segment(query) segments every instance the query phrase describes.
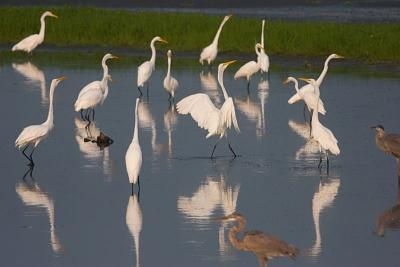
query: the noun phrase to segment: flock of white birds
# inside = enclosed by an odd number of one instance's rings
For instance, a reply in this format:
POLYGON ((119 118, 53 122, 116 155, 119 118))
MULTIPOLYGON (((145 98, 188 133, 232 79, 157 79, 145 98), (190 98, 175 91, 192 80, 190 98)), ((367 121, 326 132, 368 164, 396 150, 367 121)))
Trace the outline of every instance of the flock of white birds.
MULTIPOLYGON (((235 158, 237 156, 228 139, 227 130, 234 127, 236 131, 241 132, 236 117, 234 101, 228 94, 224 84, 223 77, 225 69, 236 60, 223 63, 218 65, 218 82, 222 90, 224 101, 221 108, 217 108, 207 94, 199 93, 188 96, 179 101, 176 107, 179 114, 190 114, 199 127, 208 131, 206 138, 217 135, 219 138, 211 153, 212 158, 219 140, 226 137, 229 148, 235 158)), ((329 60, 343 58, 341 55, 333 54, 326 59, 324 68, 317 80, 300 78, 308 84, 299 89, 297 80, 290 76, 284 83, 294 82, 296 92, 287 103, 292 104, 302 99, 310 114, 311 125, 310 138, 319 144, 320 160, 318 165, 320 169, 322 160, 322 152, 325 152, 327 161, 327 171, 329 167, 328 152, 338 156, 340 152, 337 140, 332 132, 320 123, 318 113, 325 115, 326 111, 320 96, 320 86, 328 70, 329 60)), ((92 82, 81 89, 74 106, 75 111, 80 113, 82 118, 91 123, 90 114, 94 120, 96 106, 104 103, 108 94, 108 81, 112 79, 108 72, 107 60, 118 58, 111 54, 107 54, 102 58, 103 75, 102 80, 92 82)), ((48 117, 42 124, 28 126, 22 130, 15 142, 16 147, 23 148, 22 153, 29 161, 29 165, 33 168, 34 164, 32 155, 36 147, 49 133, 53 127, 53 102, 54 92, 58 84, 67 77, 62 77, 51 80, 50 90, 48 117), (29 156, 25 151, 31 144, 33 147, 29 156)), ((136 98, 134 137, 127 150, 125 158, 127 171, 133 192, 134 184, 137 184, 140 193, 139 179, 142 162, 142 154, 139 141, 138 120, 138 107, 140 99, 136 98)), ((249 84, 252 75, 258 72, 269 73, 269 56, 265 53, 264 34, 265 20, 262 20, 261 42, 255 45, 255 51, 257 55, 257 61, 251 61, 241 66, 234 76, 235 80, 241 77, 247 78, 247 90, 249 90, 249 84)), ((156 54, 155 42, 168 42, 159 36, 152 39, 150 45, 152 54, 150 60, 143 63, 138 67, 137 78, 137 87, 141 97, 143 93, 141 89, 146 83, 148 96, 149 80, 155 68, 156 54)), ((57 18, 52 12, 46 10, 40 18, 41 24, 40 32, 27 37, 12 47, 12 51, 22 50, 30 54, 44 40, 45 30, 45 18, 49 16, 57 18)), ((225 16, 211 44, 202 50, 199 61, 202 65, 206 62, 210 66, 215 60, 218 53, 218 41, 224 25, 231 16, 225 16)), ((163 82, 164 87, 173 102, 179 85, 178 81, 171 75, 171 63, 172 53, 169 49, 167 53, 168 61, 168 68, 166 76, 163 82)))

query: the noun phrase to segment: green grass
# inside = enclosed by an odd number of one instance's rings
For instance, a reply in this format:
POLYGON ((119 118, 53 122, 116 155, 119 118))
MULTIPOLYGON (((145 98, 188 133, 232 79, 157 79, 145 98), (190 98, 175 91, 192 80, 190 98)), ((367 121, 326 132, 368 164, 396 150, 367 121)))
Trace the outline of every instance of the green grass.
MULTIPOLYGON (((60 19, 47 18, 45 44, 55 45, 60 47, 75 46, 123 47, 135 49, 147 49, 150 41, 153 36, 159 35, 166 38, 170 43, 166 46, 176 51, 199 51, 210 43, 222 18, 217 16, 210 16, 199 14, 132 12, 128 11, 93 8, 82 8, 64 7, 51 9, 60 19)), ((297 56, 325 56, 331 53, 341 54, 348 58, 371 63, 400 63, 400 24, 391 23, 379 24, 345 24, 329 22, 303 22, 271 21, 267 23, 265 36, 267 53, 274 55, 297 56)), ((38 32, 40 24, 38 19, 43 11, 51 8, 25 7, 27 8, 0 8, 0 44, 10 46, 29 34, 38 32)), ((221 36, 219 46, 220 50, 233 53, 253 53, 255 43, 260 37, 261 23, 260 19, 246 18, 240 18, 234 16, 226 24, 221 36)))

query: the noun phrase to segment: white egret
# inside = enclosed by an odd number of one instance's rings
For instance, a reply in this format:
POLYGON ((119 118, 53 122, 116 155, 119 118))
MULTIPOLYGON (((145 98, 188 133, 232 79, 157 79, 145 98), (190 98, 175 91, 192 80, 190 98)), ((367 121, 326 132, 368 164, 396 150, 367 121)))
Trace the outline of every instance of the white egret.
POLYGON ((23 129, 19 135, 15 142, 15 146, 19 148, 26 147, 22 151, 23 155, 30 161, 29 166, 33 167, 34 163, 32 157, 33 152, 39 143, 45 138, 46 138, 49 133, 54 126, 53 121, 54 118, 53 113, 53 98, 55 89, 61 80, 62 81, 67 78, 64 76, 59 78, 53 79, 50 86, 50 100, 48 114, 46 121, 39 125, 31 125, 23 129), (29 157, 25 152, 29 145, 34 145, 29 157))
POLYGON ((139 198, 135 196, 137 195, 132 195, 129 199, 126 214, 126 223, 130 233, 134 239, 136 256, 136 267, 140 267, 140 233, 142 229, 143 218, 141 210, 138 199, 139 198))
MULTIPOLYGON (((335 54, 331 54, 325 61, 323 70, 320 75, 316 81, 316 84, 320 87, 325 77, 328 70, 328 65, 331 59, 339 59, 344 58, 343 56, 335 54)), ((307 92, 314 92, 314 87, 309 84, 308 84, 300 88, 300 92, 304 93, 307 92)), ((291 97, 288 101, 289 104, 292 104, 302 99, 298 93, 297 93, 291 97)))
MULTIPOLYGON (((141 96, 142 92, 140 88, 144 86, 144 82, 145 84, 149 79, 152 73, 155 68, 156 54, 156 50, 154 45, 156 41, 161 42, 168 43, 167 41, 162 38, 158 36, 157 36, 152 39, 150 46, 152 53, 151 57, 149 61, 146 61, 139 66, 138 68, 137 85, 141 96)), ((147 97, 148 95, 148 83, 147 85, 147 97)))
MULTIPOLYGON (((223 74, 227 66, 235 62, 235 60, 224 63, 218 65, 218 81, 224 94, 225 101, 220 110, 213 104, 208 95, 200 93, 191 95, 181 100, 177 105, 177 112, 184 115, 190 113, 193 119, 197 122, 199 127, 209 130, 206 139, 214 135, 219 135, 219 139, 214 146, 211 155, 212 158, 219 140, 223 137, 227 137, 227 129, 232 127, 232 123, 237 132, 240 132, 236 117, 235 109, 233 101, 231 97, 229 97, 223 83, 223 74)), ((235 158, 237 156, 233 150, 228 139, 228 145, 235 158)))
POLYGON ((33 50, 39 45, 43 42, 45 35, 45 19, 48 15, 49 16, 57 18, 59 17, 49 11, 45 11, 42 15, 40 19, 41 24, 40 31, 38 34, 34 34, 27 37, 22 40, 16 44, 12 47, 12 51, 20 51, 18 50, 24 51, 28 53, 32 53, 33 50))
MULTIPOLYGON (((318 116, 318 112, 313 112, 312 117, 312 127, 311 131, 312 133, 312 137, 318 142, 319 146, 320 156, 320 160, 318 166, 320 168, 322 161, 322 155, 321 153, 323 149, 326 153, 327 165, 327 171, 329 171, 329 162, 328 151, 335 155, 340 155, 340 150, 337 144, 338 142, 333 133, 327 128, 322 125, 319 121, 318 116)), ((301 80, 305 81, 310 84, 314 87, 315 93, 317 95, 316 104, 318 111, 318 103, 317 99, 319 99, 320 91, 319 86, 314 79, 310 79, 300 78, 301 80)))
POLYGON ((108 80, 112 80, 108 72, 108 67, 106 63, 108 59, 117 59, 118 57, 108 53, 102 58, 103 76, 102 81, 94 81, 88 84, 84 87, 80 91, 74 106, 75 106, 75 111, 78 112, 80 111, 82 119, 84 118, 82 112, 85 108, 87 111, 85 117, 89 122, 90 110, 91 108, 93 113, 92 116, 93 121, 95 113, 94 108, 99 104, 103 104, 108 95, 108 80))
POLYGON ((163 84, 165 89, 169 94, 169 100, 170 100, 172 96, 172 100, 174 100, 175 95, 175 91, 176 91, 179 85, 178 81, 172 76, 170 74, 171 62, 171 58, 172 54, 171 50, 168 50, 167 54, 168 60, 168 68, 166 78, 165 76, 163 84))
POLYGON ((268 73, 269 71, 269 66, 270 64, 268 55, 265 53, 264 38, 264 34, 265 20, 262 20, 262 25, 261 40, 261 44, 262 48, 260 49, 260 53, 257 58, 257 62, 261 65, 260 66, 261 73, 268 73))
POLYGON ((139 98, 136 99, 135 114, 135 120, 134 133, 132 141, 126 153, 125 158, 126 167, 128 175, 132 188, 132 196, 133 194, 133 187, 137 182, 139 193, 138 191, 138 196, 140 192, 140 185, 139 178, 142 162, 142 154, 140 145, 139 141, 138 124, 138 112, 139 98))
POLYGON ((219 37, 223 28, 224 25, 229 19, 232 15, 226 15, 220 25, 218 30, 211 44, 204 48, 201 53, 200 56, 199 62, 203 65, 205 60, 209 66, 216 59, 218 52, 218 45, 219 37))
MULTIPOLYGON (((245 77, 247 80, 247 89, 249 93, 249 91, 250 79, 253 74, 257 73, 260 69, 260 62, 252 61, 250 61, 248 62, 239 68, 239 70, 235 73, 234 78, 235 79, 242 78, 240 77, 245 77)), ((258 43, 255 46, 255 51, 258 56, 260 56, 259 48, 260 50, 262 47, 262 45, 258 43)))

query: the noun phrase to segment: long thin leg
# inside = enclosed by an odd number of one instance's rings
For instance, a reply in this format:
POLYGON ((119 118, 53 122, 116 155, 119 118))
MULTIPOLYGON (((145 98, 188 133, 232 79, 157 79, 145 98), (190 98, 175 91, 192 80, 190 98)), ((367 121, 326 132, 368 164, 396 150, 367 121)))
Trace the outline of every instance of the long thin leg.
POLYGON ((320 158, 319 164, 318 165, 318 169, 320 169, 322 162, 322 155, 321 146, 319 146, 320 158))
POLYGON ((147 82, 147 101, 149 97, 149 82, 147 82))
POLYGON ((25 157, 30 161, 30 157, 25 153, 26 149, 30 146, 28 145, 26 146, 25 147, 22 152, 25 157))
POLYGON ((219 140, 215 143, 215 144, 212 151, 210 158, 213 158, 213 155, 216 148, 218 144, 219 140))
POLYGON ((250 80, 248 80, 247 84, 247 88, 248 96, 250 93, 249 88, 250 84, 250 80))
POLYGON ((143 94, 139 86, 138 87, 138 91, 140 92, 140 96, 144 95, 143 94))
POLYGON ((169 94, 169 96, 168 100, 170 101, 172 96, 170 92, 169 94))
POLYGON ((228 145, 231 152, 233 153, 235 159, 237 157, 236 153, 234 151, 231 146, 230 141, 229 143, 229 139, 227 139, 228 141, 228 145))
POLYGON ((92 108, 92 119, 94 122, 95 114, 95 110, 96 109, 92 108))
POLYGON ((140 176, 138 176, 137 184, 138 186, 138 201, 140 201, 140 188, 141 190, 140 185, 140 176))
POLYGON ((327 175, 329 175, 329 160, 328 151, 324 152, 326 153, 327 167, 327 175))
POLYGON ((33 161, 33 157, 32 156, 35 150, 35 148, 34 146, 31 152, 29 157, 30 161, 30 166, 34 167, 33 166, 35 165, 33 161))
POLYGON ((135 184, 131 183, 131 194, 133 197, 134 193, 134 185, 135 184))
POLYGON ((309 110, 310 120, 309 118, 310 132, 310 139, 312 136, 312 114, 314 111, 313 110, 309 110))

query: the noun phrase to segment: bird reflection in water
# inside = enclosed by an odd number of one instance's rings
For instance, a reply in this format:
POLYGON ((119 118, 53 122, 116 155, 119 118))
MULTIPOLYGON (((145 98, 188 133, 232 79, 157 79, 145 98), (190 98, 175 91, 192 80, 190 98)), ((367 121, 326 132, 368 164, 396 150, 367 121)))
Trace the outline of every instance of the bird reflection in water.
POLYGON ((41 104, 43 105, 47 105, 48 103, 48 97, 46 93, 46 82, 44 72, 37 67, 32 62, 28 61, 29 62, 21 63, 13 63, 12 65, 13 69, 22 75, 26 78, 28 84, 31 84, 40 88, 41 96, 41 104))
POLYGON ((398 176, 397 187, 398 190, 397 201, 396 205, 386 211, 379 216, 377 222, 377 227, 376 232, 379 236, 383 237, 385 233, 386 229, 396 230, 400 230, 400 176, 398 176))
POLYGON ((112 177, 112 171, 114 163, 110 158, 109 147, 113 142, 113 140, 102 132, 96 125, 95 121, 88 122, 75 117, 75 123, 76 129, 75 134, 75 138, 84 157, 89 161, 89 165, 86 165, 86 167, 93 168, 97 168, 100 160, 102 158, 103 172, 106 177, 107 181, 111 181, 112 177))
POLYGON ((324 182, 321 177, 317 191, 314 194, 312 201, 312 209, 313 221, 315 229, 315 242, 313 246, 309 249, 308 253, 311 257, 316 258, 321 254, 322 244, 320 228, 320 216, 323 210, 324 210, 332 205, 338 193, 340 185, 340 178, 331 178, 324 182))
MULTIPOLYGON (((220 210, 226 215, 233 213, 236 209, 239 192, 240 188, 240 184, 232 186, 227 181, 229 171, 234 161, 232 160, 213 160, 213 165, 216 175, 214 176, 206 176, 204 181, 194 193, 191 197, 183 196, 178 196, 177 205, 178 210, 190 220, 198 230, 204 229, 204 226, 212 221, 213 215, 220 210), (219 176, 219 181, 214 180, 219 176)), ((219 252, 222 260, 227 260, 233 258, 230 248, 225 237, 225 228, 228 224, 223 222, 220 227, 218 232, 219 234, 219 252)))
POLYGON ((202 88, 212 100, 216 105, 217 108, 221 107, 222 103, 221 95, 218 88, 218 85, 216 77, 209 70, 206 74, 202 71, 200 74, 200 80, 202 88))
POLYGON ((132 236, 134 240, 135 249, 136 255, 136 267, 140 267, 140 233, 142 229, 142 214, 141 210, 137 196, 134 194, 129 197, 129 199, 126 214, 126 223, 130 233, 132 236))
POLYGON ((300 123, 293 120, 289 120, 288 124, 292 131, 294 132, 304 139, 306 142, 302 147, 297 150, 295 158, 297 160, 305 159, 306 160, 314 161, 317 157, 318 154, 319 156, 319 147, 317 141, 316 141, 310 137, 309 132, 310 134, 310 126, 308 122, 300 123))
POLYGON ((276 237, 266 233, 257 230, 247 231, 243 233, 243 239, 238 239, 237 234, 244 230, 246 224, 246 220, 244 216, 236 212, 220 219, 222 221, 234 221, 238 223, 229 230, 229 239, 232 245, 238 250, 246 251, 254 253, 258 259, 260 267, 266 266, 268 260, 277 257, 288 257, 294 260, 299 253, 299 249, 281 240, 276 237))
POLYGON ((172 139, 172 132, 174 131, 178 121, 178 113, 177 115, 175 104, 170 102, 168 109, 165 111, 164 116, 164 130, 167 132, 168 136, 168 159, 171 159, 173 154, 172 149, 173 142, 172 139))
MULTIPOLYGON (((25 182, 21 182, 16 185, 16 192, 22 201, 26 206, 33 206, 38 208, 42 208, 46 210, 49 221, 50 227, 50 242, 52 249, 54 253, 58 254, 62 253, 63 249, 58 238, 56 234, 55 223, 55 208, 53 199, 49 196, 47 192, 43 191, 36 182, 31 185, 24 181, 25 182)), ((27 171, 32 175, 33 168, 27 171)), ((32 180, 34 181, 33 177, 31 176, 32 180)))

